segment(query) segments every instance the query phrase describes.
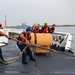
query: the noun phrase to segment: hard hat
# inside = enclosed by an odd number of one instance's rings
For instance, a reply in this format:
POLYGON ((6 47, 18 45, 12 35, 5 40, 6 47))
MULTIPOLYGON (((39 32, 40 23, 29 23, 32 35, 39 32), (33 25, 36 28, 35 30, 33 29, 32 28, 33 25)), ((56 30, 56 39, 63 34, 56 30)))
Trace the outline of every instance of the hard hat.
POLYGON ((32 27, 28 26, 26 29, 26 31, 32 31, 32 27))
POLYGON ((54 26, 56 26, 56 24, 51 25, 54 26))
POLYGON ((40 25, 36 24, 35 27, 36 25, 36 27, 40 25))
POLYGON ((2 27, 2 24, 0 24, 0 27, 2 27))
POLYGON ((44 22, 44 24, 48 24, 48 22, 44 22))

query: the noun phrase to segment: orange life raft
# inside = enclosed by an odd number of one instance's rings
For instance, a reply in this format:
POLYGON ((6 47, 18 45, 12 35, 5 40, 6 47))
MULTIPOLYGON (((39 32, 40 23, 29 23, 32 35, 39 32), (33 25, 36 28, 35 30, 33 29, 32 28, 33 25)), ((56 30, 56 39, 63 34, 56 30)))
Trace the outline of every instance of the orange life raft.
MULTIPOLYGON (((44 47, 50 48, 50 47, 52 44, 52 35, 50 34, 40 33, 36 33, 38 34, 31 33, 31 38, 32 36, 31 41, 33 44, 37 44, 44 47)), ((31 47, 31 50, 34 51, 36 52, 34 53, 49 53, 51 51, 48 50, 35 47, 31 47)))

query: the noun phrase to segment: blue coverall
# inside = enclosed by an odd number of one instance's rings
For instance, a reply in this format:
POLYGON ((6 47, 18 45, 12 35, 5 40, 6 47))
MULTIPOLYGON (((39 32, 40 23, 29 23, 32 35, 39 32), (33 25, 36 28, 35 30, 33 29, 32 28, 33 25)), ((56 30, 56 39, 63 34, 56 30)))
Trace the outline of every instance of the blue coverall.
MULTIPOLYGON (((30 58, 33 58, 32 53, 29 47, 27 47, 26 50, 22 55, 22 61, 23 63, 26 62, 26 54, 28 54, 30 58)), ((21 52, 26 46, 26 44, 18 43, 17 41, 17 44, 21 52)))
POLYGON ((2 54, 2 51, 0 47, 0 59, 4 61, 2 54))

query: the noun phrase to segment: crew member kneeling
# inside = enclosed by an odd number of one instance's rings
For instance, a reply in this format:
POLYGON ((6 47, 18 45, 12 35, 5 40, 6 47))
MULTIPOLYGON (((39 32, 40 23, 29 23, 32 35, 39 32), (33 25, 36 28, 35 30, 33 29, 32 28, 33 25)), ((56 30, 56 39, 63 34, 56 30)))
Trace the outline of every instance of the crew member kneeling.
MULTIPOLYGON (((25 42, 29 41, 30 43, 31 36, 30 36, 32 29, 33 28, 29 26, 28 28, 27 26, 26 32, 22 32, 18 37, 18 41, 19 40, 25 43, 25 42)), ((32 53, 29 47, 26 48, 26 53, 25 51, 22 55, 22 63, 24 64, 28 64, 28 62, 26 60, 26 54, 28 54, 30 58, 30 60, 35 61, 35 60, 32 55, 32 53)), ((27 45, 22 43, 17 42, 17 44, 20 50, 22 51, 27 45)))

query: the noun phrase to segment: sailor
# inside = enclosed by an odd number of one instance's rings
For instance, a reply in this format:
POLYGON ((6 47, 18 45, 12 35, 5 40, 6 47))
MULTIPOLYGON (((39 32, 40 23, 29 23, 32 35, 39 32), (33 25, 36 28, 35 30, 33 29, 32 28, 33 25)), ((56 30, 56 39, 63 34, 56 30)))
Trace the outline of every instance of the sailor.
POLYGON ((56 25, 57 24, 53 24, 50 28, 50 32, 51 34, 54 33, 56 25))
POLYGON ((33 33, 40 33, 39 24, 35 24, 35 30, 34 28, 33 33))
MULTIPOLYGON (((4 61, 4 63, 8 63, 4 60, 2 53, 2 50, 0 46, 0 60, 4 61)), ((6 36, 4 37, 9 38, 9 36, 0 30, 0 36, 6 36)), ((0 27, 1 30, 3 28, 1 27, 0 27)), ((0 26, 2 25, 1 23, 0 26)))
POLYGON ((44 21, 44 25, 41 30, 42 33, 49 33, 50 30, 47 24, 49 23, 45 22, 44 21))
MULTIPOLYGON (((32 31, 32 27, 28 26, 30 27, 27 27, 26 32, 25 31, 20 34, 19 33, 18 40, 19 40, 25 43, 27 43, 29 40, 29 43, 31 43, 30 38, 31 40, 31 36, 30 35, 32 31)), ((30 60, 35 61, 37 61, 33 58, 31 50, 28 46, 25 51, 22 55, 22 63, 24 64, 28 64, 28 62, 26 60, 26 55, 27 53, 30 58, 30 60)), ((20 50, 22 51, 27 45, 22 43, 17 42, 17 44, 20 50)))

